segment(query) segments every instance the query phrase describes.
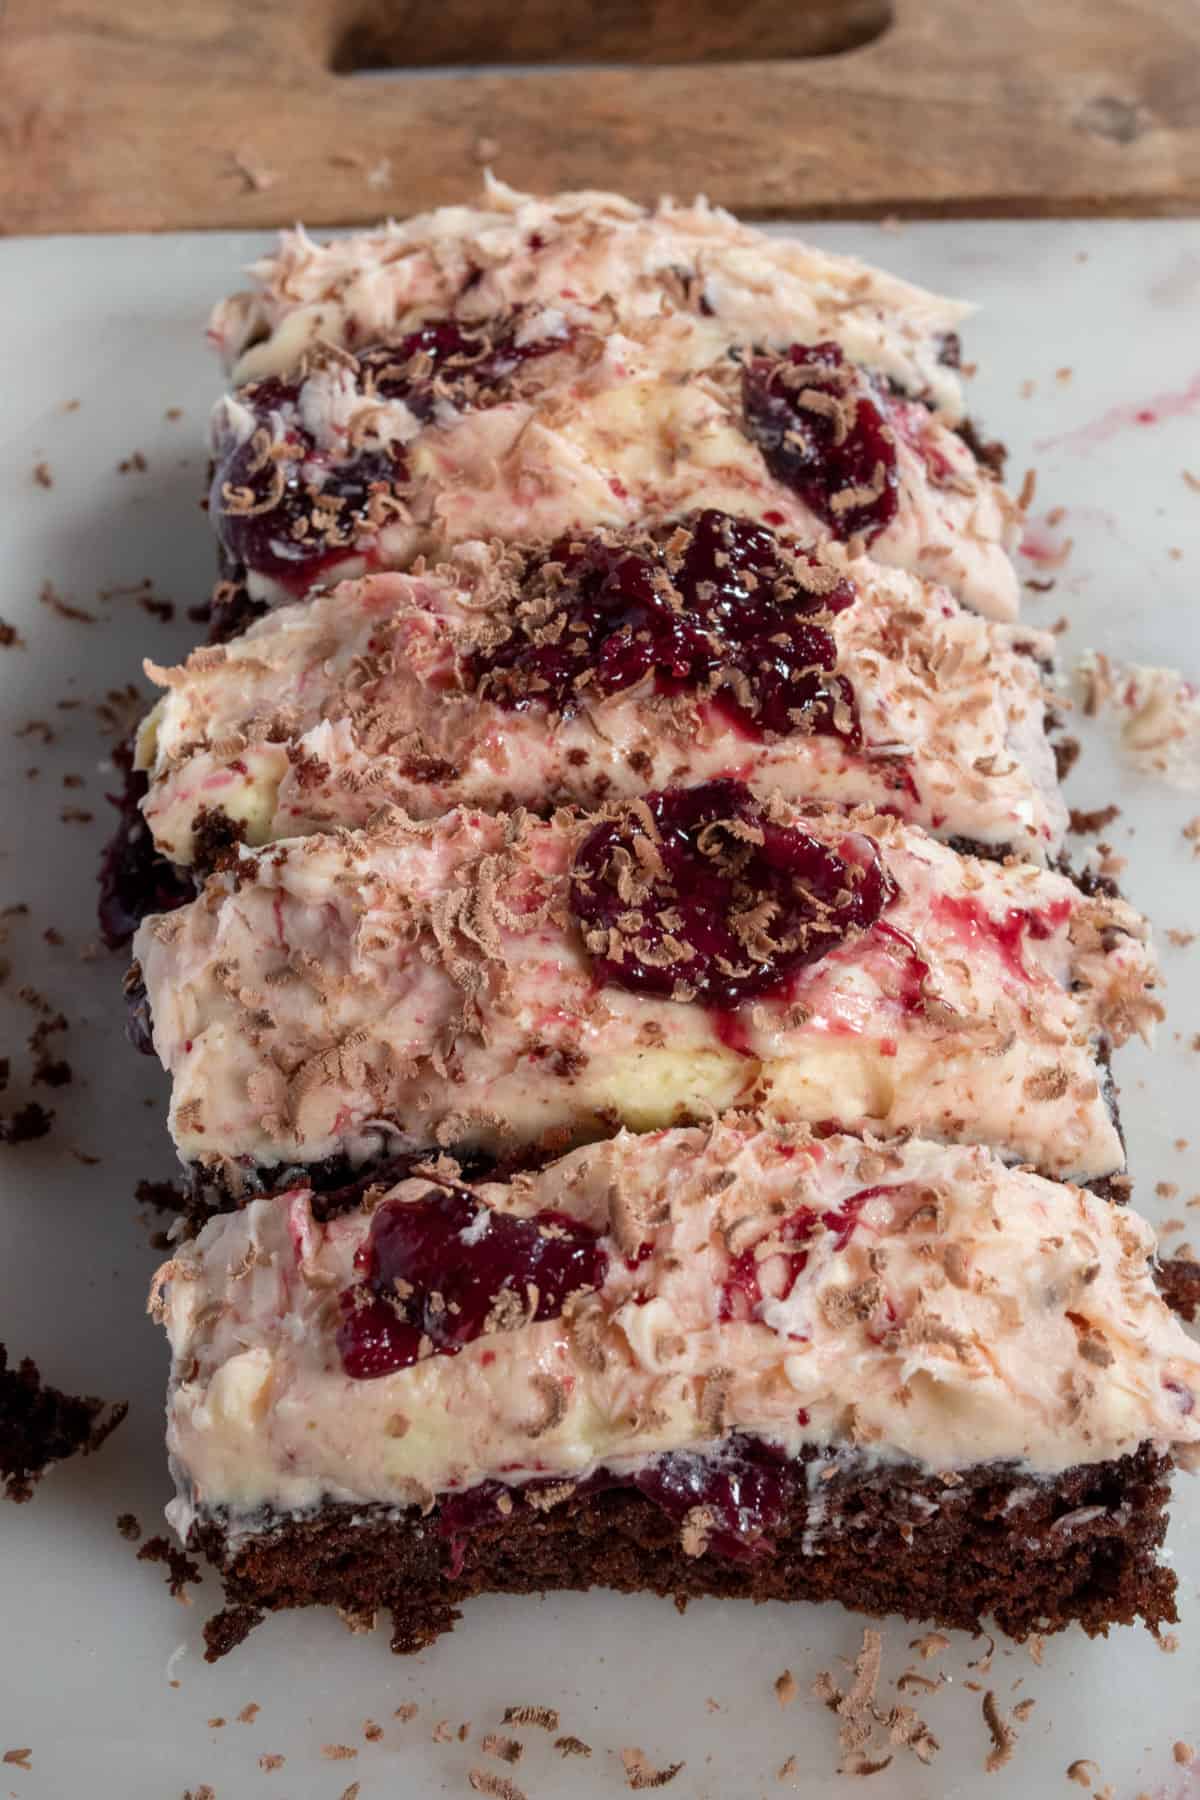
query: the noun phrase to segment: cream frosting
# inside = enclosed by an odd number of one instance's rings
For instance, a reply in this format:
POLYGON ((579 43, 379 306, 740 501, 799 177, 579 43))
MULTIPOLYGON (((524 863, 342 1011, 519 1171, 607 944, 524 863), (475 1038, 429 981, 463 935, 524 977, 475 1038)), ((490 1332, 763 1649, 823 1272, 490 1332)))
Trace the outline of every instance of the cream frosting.
POLYGON ((214 1219, 157 1274, 153 1299, 173 1348, 168 1437, 180 1493, 171 1513, 182 1536, 196 1517, 227 1508, 232 1535, 264 1525, 255 1509, 297 1512, 329 1500, 429 1506, 436 1496, 493 1478, 516 1487, 531 1478, 582 1478, 602 1467, 629 1473, 664 1451, 716 1452, 731 1432, 756 1435, 794 1457, 805 1444, 882 1463, 912 1462, 943 1476, 994 1460, 1042 1477, 1125 1454, 1146 1443, 1194 1465, 1200 1455, 1200 1352, 1159 1298, 1150 1271, 1154 1234, 1139 1215, 1001 1163, 987 1151, 912 1140, 898 1146, 767 1130, 733 1117, 707 1130, 682 1129, 588 1146, 535 1174, 470 1189, 485 1211, 464 1237, 463 1260, 495 1214, 555 1211, 600 1232, 609 1260, 602 1286, 572 1294, 560 1316, 533 1322, 514 1293, 501 1329, 373 1379, 352 1379, 338 1350, 339 1294, 353 1286, 376 1204, 404 1205, 430 1192, 430 1179, 414 1178, 323 1224, 303 1187, 214 1219), (752 1262, 755 1276, 745 1305, 728 1304, 728 1283, 752 1262), (786 1255, 787 1222, 805 1208, 803 1259, 786 1255))
POLYGON ((793 974, 781 993, 741 1004, 733 1014, 617 986, 600 986, 569 902, 572 858, 596 820, 560 814, 548 822, 458 810, 427 826, 390 812, 368 830, 292 840, 240 858, 234 871, 211 878, 197 902, 143 924, 133 945, 151 1006, 155 1049, 173 1079, 170 1126, 181 1157, 220 1169, 235 1183, 246 1164, 281 1165, 346 1153, 357 1163, 384 1147, 565 1145, 624 1125, 648 1130, 751 1102, 780 1118, 984 1143, 1053 1174, 1092 1179, 1122 1166, 1123 1151, 1104 1090, 1101 1053, 1161 1017, 1145 921, 1120 900, 1086 895, 1056 871, 966 858, 889 816, 832 809, 799 813, 779 802, 774 812, 832 847, 875 839, 898 892, 879 922, 793 974))
POLYGON ((929 397, 952 421, 962 415, 958 375, 942 358, 945 341, 972 309, 849 258, 750 228, 702 199, 683 207, 666 198, 650 209, 612 193, 585 190, 538 199, 488 178, 480 207, 451 206, 318 244, 301 229, 281 233, 276 251, 252 265, 253 288, 219 303, 210 320, 209 336, 237 383, 289 371, 317 341, 357 348, 384 339, 431 315, 453 311, 463 318, 490 318, 517 304, 610 303, 622 320, 640 321, 675 312, 717 320, 727 338, 781 343, 815 337, 836 339, 852 360, 876 369, 914 397, 929 397))
MULTIPOLYGON (((316 575, 324 584, 374 568, 406 568, 417 554, 470 538, 553 539, 566 529, 633 524, 707 504, 786 526, 807 539, 829 539, 835 556, 847 551, 787 483, 775 478, 743 423, 739 365, 730 356, 771 337, 760 315, 732 321, 683 310, 623 320, 603 297, 594 305, 573 298, 527 312, 522 330, 552 343, 566 333, 562 349, 523 366, 511 400, 462 409, 443 396, 432 422, 422 427, 404 402, 366 391, 353 356, 318 356, 296 400, 270 412, 269 447, 278 453, 298 422, 313 436, 320 459, 338 459, 403 444, 407 473, 394 492, 402 504, 374 509, 342 551, 324 559, 316 575)), ((872 389, 895 440, 898 483, 897 515, 869 544, 872 558, 940 580, 973 609, 998 618, 1016 617, 1020 588, 1008 553, 1019 530, 1020 512, 963 441, 925 406, 872 389)), ((246 568, 250 595, 274 605, 300 596, 315 570, 300 560, 286 577, 276 569, 298 550, 283 523, 272 541, 272 566, 246 568)), ((212 424, 216 452, 247 440, 256 420, 241 398, 220 402, 212 424)), ((328 477, 326 462, 314 458, 300 473, 318 494, 328 477)))
POLYGON ((494 623, 506 557, 495 549, 473 544, 435 572, 371 577, 268 615, 227 646, 196 651, 180 669, 146 664, 147 674, 167 690, 139 736, 137 761, 151 779, 143 810, 160 852, 179 864, 194 861, 196 821, 215 811, 240 825, 249 844, 367 823, 385 800, 420 818, 435 818, 458 803, 489 809, 570 801, 585 803, 733 773, 760 793, 885 806, 943 836, 964 837, 1042 861, 1059 853, 1067 820, 1046 732, 1043 687, 1034 656, 1049 659, 1052 640, 1020 628, 990 624, 961 609, 945 591, 861 561, 853 566, 854 604, 823 619, 859 704, 864 748, 856 750, 842 737, 803 732, 757 742, 707 699, 655 695, 648 682, 590 702, 574 715, 504 708, 475 691, 468 655, 494 623))

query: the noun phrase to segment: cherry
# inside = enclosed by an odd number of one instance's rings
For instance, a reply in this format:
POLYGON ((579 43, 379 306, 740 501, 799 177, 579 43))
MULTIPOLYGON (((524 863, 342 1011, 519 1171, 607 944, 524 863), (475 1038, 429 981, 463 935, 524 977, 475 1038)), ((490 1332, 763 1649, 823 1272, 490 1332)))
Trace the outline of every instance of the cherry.
POLYGON ((560 539, 545 556, 528 559, 501 641, 471 655, 468 672, 478 691, 513 711, 542 706, 569 715, 595 695, 609 696, 650 678, 656 694, 702 693, 737 726, 752 734, 824 733, 862 744, 853 689, 836 671, 837 651, 828 623, 856 599, 856 590, 805 552, 762 527, 711 508, 655 530, 560 539))
POLYGON ((777 823, 742 783, 724 778, 693 789, 669 789, 650 794, 594 828, 577 851, 571 878, 571 899, 598 981, 727 1010, 750 998, 783 989, 793 973, 872 925, 897 892, 874 839, 849 832, 835 849, 800 826, 777 823))
POLYGON ((810 345, 794 344, 781 354, 752 356, 743 367, 742 393, 745 430, 759 447, 772 474, 795 491, 840 540, 859 533, 869 541, 887 526, 897 511, 898 487, 895 434, 888 421, 886 401, 863 372, 847 362, 839 345, 832 341, 810 345))
POLYGON ((356 1379, 371 1379, 410 1366, 430 1354, 454 1354, 487 1331, 557 1317, 571 1294, 600 1287, 609 1263, 595 1231, 553 1210, 524 1218, 490 1209, 461 1189, 432 1189, 418 1201, 386 1200, 374 1213, 369 1234, 355 1258, 362 1279, 343 1291, 337 1342, 347 1374, 356 1379))
MULTIPOLYGON (((303 420, 306 387, 334 353, 324 350, 318 360, 286 378, 271 377, 240 389, 237 399, 255 420, 248 436, 227 427, 215 446, 209 507, 223 548, 232 560, 304 590, 325 567, 352 553, 358 536, 376 531, 408 482, 408 464, 402 447, 336 451, 318 445, 303 420)), ((468 327, 450 318, 428 322, 397 341, 370 346, 355 355, 339 352, 335 360, 348 372, 363 401, 403 401, 421 424, 434 422, 440 401, 464 410, 485 407, 503 399, 516 371, 525 362, 563 348, 568 340, 564 335, 520 341, 520 311, 498 324, 468 327)))

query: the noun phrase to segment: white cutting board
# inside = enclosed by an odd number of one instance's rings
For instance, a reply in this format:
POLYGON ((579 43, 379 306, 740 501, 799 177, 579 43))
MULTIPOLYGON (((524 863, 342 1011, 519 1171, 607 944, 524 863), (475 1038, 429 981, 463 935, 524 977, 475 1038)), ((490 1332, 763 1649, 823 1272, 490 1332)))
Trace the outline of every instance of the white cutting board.
MULTIPOLYGON (((214 559, 201 511, 204 418, 220 380, 202 342, 205 313, 263 241, 243 234, 0 242, 0 326, 6 355, 0 430, 0 615, 19 627, 28 648, 0 650, 0 903, 29 902, 32 918, 11 920, 0 1014, 20 1100, 31 1015, 13 990, 31 981, 68 1014, 75 1086, 39 1094, 58 1114, 52 1138, 0 1152, 0 1336, 66 1389, 131 1400, 129 1419, 97 1457, 61 1466, 24 1508, 0 1503, 0 1750, 31 1748, 31 1772, 0 1762, 0 1800, 170 1800, 208 1784, 219 1800, 335 1800, 355 1781, 362 1796, 466 1794, 470 1767, 511 1775, 532 1800, 627 1793, 618 1749, 639 1745, 655 1767, 685 1758, 670 1800, 835 1792, 836 1722, 806 1691, 817 1671, 858 1647, 862 1622, 838 1610, 700 1602, 681 1617, 669 1603, 604 1595, 475 1602, 455 1633, 415 1660, 391 1657, 384 1632, 351 1637, 331 1614, 279 1616, 216 1668, 203 1664, 200 1626, 218 1601, 210 1581, 185 1610, 114 1529, 128 1510, 153 1534, 170 1491, 160 1442, 165 1349, 143 1306, 155 1261, 131 1199, 137 1178, 170 1174, 161 1078, 122 1042, 121 958, 91 960, 94 859, 109 823, 101 795, 113 784, 93 705, 135 674, 143 654, 170 661, 198 632, 182 613, 206 594, 214 559), (594 1755, 565 1763, 536 1729, 514 1770, 480 1754, 479 1739, 512 1703, 552 1704, 594 1755), (132 598, 96 595, 146 578, 180 609, 173 627, 149 617, 132 598), (45 580, 101 622, 68 622, 37 601, 45 580), (432 1741, 437 1721, 472 1722, 470 1743, 432 1741), (790 1667, 802 1696, 782 1709, 771 1684, 790 1667), (12 733, 35 717, 53 724, 53 744, 12 733), (94 823, 60 822, 64 805, 93 811, 94 823), (117 465, 138 450, 149 467, 120 474, 117 465), (55 485, 36 486, 31 471, 44 458, 55 485), (354 1758, 323 1758, 331 1743, 357 1748, 354 1758), (409 1724, 393 1716, 408 1701, 421 1708, 409 1724), (84 1168, 72 1148, 103 1157, 84 1168)), ((815 227, 810 236, 982 304, 965 351, 982 364, 971 404, 987 429, 1009 441, 1015 485, 1029 462, 1039 471, 1038 513, 1067 509, 1051 540, 1075 539, 1054 593, 1029 596, 1030 621, 1072 620, 1063 659, 1092 644, 1126 660, 1172 664, 1200 678, 1200 499, 1180 471, 1200 472, 1200 223, 1000 223, 815 227)), ((1142 1630, 1050 1639, 1040 1669, 1025 1650, 999 1649, 989 1674, 966 1667, 986 1647, 962 1638, 924 1670, 954 1677, 922 1710, 945 1748, 929 1769, 904 1752, 868 1789, 875 1797, 1072 1794, 1067 1765, 1091 1757, 1118 1800, 1200 1796, 1200 1762, 1189 1772, 1171 1753, 1176 1739, 1200 1745, 1200 1484, 1181 1477, 1168 1550, 1181 1576, 1179 1651, 1165 1655, 1142 1630), (1036 1697, 1011 1764, 985 1777, 986 1732, 971 1679, 995 1689, 1001 1708, 1036 1697)), ((1118 1066, 1137 1202, 1153 1217, 1185 1216, 1200 1243, 1200 1209, 1183 1212, 1200 1179, 1200 1111, 1200 943, 1183 950, 1162 942, 1172 1010, 1155 1055, 1127 1049, 1118 1066)), ((1160 927, 1200 927, 1200 864, 1180 833, 1200 799, 1121 768, 1110 731, 1097 730, 1068 790, 1076 807, 1123 806, 1107 837, 1130 860, 1123 886, 1160 927)), ((885 1670, 895 1679, 917 1629, 885 1624, 885 1670)))

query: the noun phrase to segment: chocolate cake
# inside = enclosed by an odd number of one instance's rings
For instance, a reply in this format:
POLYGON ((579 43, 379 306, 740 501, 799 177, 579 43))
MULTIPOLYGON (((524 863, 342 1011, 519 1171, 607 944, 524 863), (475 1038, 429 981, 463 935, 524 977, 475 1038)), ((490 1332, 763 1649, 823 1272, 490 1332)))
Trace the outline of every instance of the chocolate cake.
POLYGON ((0 1343, 0 1492, 16 1503, 30 1500, 39 1481, 50 1466, 78 1454, 86 1455, 98 1449, 126 1417, 127 1403, 110 1404, 96 1397, 70 1395, 44 1382, 35 1363, 29 1357, 10 1368, 5 1346, 0 1343))
POLYGON ((170 1127, 186 1173, 183 1236, 153 1289, 174 1350, 168 1417, 178 1536, 220 1569, 230 1604, 207 1633, 217 1656, 271 1609, 329 1603, 356 1621, 389 1610, 397 1650, 427 1645, 473 1594, 601 1585, 676 1597, 836 1598, 861 1610, 1012 1633, 1174 1619, 1174 1578, 1160 1560, 1172 1466, 1200 1460, 1200 1358, 1165 1302, 1192 1303, 1192 1273, 1155 1263, 1152 1232, 1129 1206, 1111 1055, 1161 1016, 1147 925, 1107 883, 1067 872, 1048 639, 1020 624, 1012 548, 1023 510, 1001 487, 1002 454, 966 418, 957 353, 962 307, 849 260, 749 231, 718 210, 581 193, 537 201, 490 182, 480 208, 450 208, 322 245, 291 231, 211 321, 232 385, 213 418, 210 507, 221 560, 208 646, 151 675, 164 693, 137 735, 106 887, 109 936, 135 926, 131 1033, 172 1075, 170 1127))
POLYGON ((616 1137, 508 1181, 466 1182, 446 1159, 323 1219, 302 1187, 214 1219, 158 1275, 156 1304, 173 1342, 169 1443, 180 1491, 173 1522, 220 1566, 236 1614, 215 1627, 214 1651, 259 1611, 323 1600, 356 1614, 391 1609, 397 1648, 421 1648, 475 1592, 607 1585, 666 1594, 838 1599, 863 1609, 976 1627, 989 1614, 1014 1636, 1078 1621, 1091 1631, 1141 1614, 1152 1627, 1173 1618, 1173 1578, 1157 1565, 1171 1457, 1200 1458, 1200 1354, 1156 1294, 1149 1230, 1131 1211, 1003 1165, 987 1151, 910 1141, 899 1147, 769 1128, 734 1116, 711 1128, 616 1137))

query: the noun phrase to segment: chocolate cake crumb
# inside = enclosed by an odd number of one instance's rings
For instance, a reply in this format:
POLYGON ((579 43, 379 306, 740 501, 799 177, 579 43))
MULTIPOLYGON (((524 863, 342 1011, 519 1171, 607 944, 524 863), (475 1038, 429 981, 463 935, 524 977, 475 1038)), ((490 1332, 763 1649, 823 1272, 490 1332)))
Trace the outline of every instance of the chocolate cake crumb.
POLYGON ((36 1140, 48 1135, 55 1117, 53 1110, 46 1109, 36 1102, 28 1102, 9 1115, 0 1115, 0 1144, 18 1144, 36 1140))
POLYGON ((508 1706, 503 1713, 502 1723, 516 1725, 536 1726, 549 1732, 557 1731, 559 1724, 559 1715, 556 1709, 547 1706, 529 1705, 508 1706))
POLYGON ((321 1754, 324 1759, 334 1761, 349 1760, 357 1757, 358 1753, 357 1747, 341 1744, 331 1743, 321 1746, 321 1754))
POLYGON ((134 1198, 139 1203, 170 1214, 180 1214, 185 1211, 188 1201, 186 1194, 179 1184, 171 1180, 157 1181, 142 1179, 136 1183, 134 1198))
POLYGON ((127 1415, 127 1402, 111 1404, 97 1398, 72 1396, 43 1383, 37 1366, 29 1357, 10 1370, 5 1346, 0 1342, 0 1489, 8 1499, 19 1503, 28 1501, 47 1467, 77 1453, 87 1455, 98 1449, 127 1415))
POLYGON ((142 1535, 142 1528, 134 1513, 127 1512, 117 1516, 116 1527, 120 1535, 128 1542, 138 1542, 142 1535))
POLYGON ((33 466, 32 477, 34 484, 44 489, 49 489, 53 487, 53 475, 49 464, 44 460, 40 460, 33 466))
POLYGON ((625 1769, 626 1781, 629 1788, 635 1791, 643 1791, 665 1787, 672 1782, 686 1764, 682 1761, 657 1769, 652 1768, 644 1752, 638 1746, 621 1749, 619 1754, 625 1769))
POLYGON ((1173 1754, 1175 1762, 1184 1767, 1193 1760, 1196 1753, 1193 1745, 1187 1741, 1179 1740, 1173 1744, 1173 1754))
POLYGON ((237 1721, 246 1724, 252 1724, 262 1709, 258 1703, 252 1702, 244 1706, 237 1716, 237 1721))
POLYGON ((1121 815, 1121 808, 1113 803, 1105 807, 1088 811, 1074 808, 1069 809, 1069 825, 1071 832, 1077 835, 1093 835, 1104 829, 1121 815))
POLYGON ((1090 1788, 1095 1778, 1099 1773, 1099 1767, 1093 1760, 1082 1758, 1073 1761, 1067 1768, 1066 1772, 1067 1778, 1081 1787, 1090 1788))
POLYGON ((215 1790, 208 1784, 202 1784, 194 1790, 188 1789, 184 1791, 183 1800, 216 1800, 215 1790))
POLYGON ((191 1596, 186 1592, 188 1583, 199 1583, 201 1579, 199 1565, 180 1548, 163 1536, 157 1536, 148 1540, 137 1553, 137 1561, 163 1564, 166 1570, 166 1584, 172 1597, 187 1605, 191 1604, 191 1596))
POLYGON ((369 1742, 377 1742, 383 1737, 383 1728, 374 1720, 368 1719, 363 1722, 363 1736, 369 1742))
POLYGON ((468 1773, 468 1782, 473 1790, 491 1797, 495 1800, 527 1800, 526 1795, 510 1778, 493 1774, 480 1768, 473 1768, 468 1773))
POLYGON ((148 468, 148 461, 142 452, 136 450, 127 457, 121 460, 116 467, 119 474, 138 473, 144 473, 148 468))
POLYGON ((0 648, 25 648, 25 642, 16 627, 0 617, 0 648))
POLYGON ((796 1698, 799 1691, 797 1682, 790 1669, 785 1669, 776 1679, 774 1683, 774 1690, 778 1701, 781 1707, 785 1707, 791 1704, 796 1698))
POLYGON ((284 1766, 286 1759, 284 1755, 277 1753, 264 1753, 258 1757, 259 1768, 266 1772, 272 1772, 284 1766))
POLYGON ((448 1743, 453 1741, 453 1731, 447 1718, 435 1722, 431 1735, 431 1740, 436 1743, 448 1743))
POLYGON ((357 1800, 361 1790, 361 1783, 356 1781, 349 1784, 343 1791, 338 1800, 357 1800))
POLYGON ((99 622, 97 615, 67 600, 55 587, 51 581, 46 580, 39 590, 38 599, 41 604, 64 620, 91 624, 99 622))
POLYGON ((1057 778, 1061 782, 1065 781, 1077 762, 1082 752, 1082 747, 1078 739, 1068 736, 1056 738, 1053 747, 1057 778))
POLYGON ((481 1748, 485 1754, 491 1755, 510 1764, 516 1764, 523 1754, 524 1747, 519 1740, 493 1732, 485 1735, 481 1742, 481 1748))
POLYGON ((790 1755, 777 1772, 776 1777, 778 1781, 788 1780, 798 1772, 798 1762, 795 1755, 790 1755))
POLYGON ((0 1759, 4 1764, 18 1766, 26 1772, 32 1772, 31 1760, 33 1753, 32 1748, 25 1747, 6 1750, 0 1759))
POLYGON ((393 1716, 403 1723, 410 1722, 419 1712, 419 1704, 412 1702, 405 1702, 395 1709, 393 1716))
POLYGON ((917 1649, 923 1660, 928 1660, 944 1651, 950 1647, 950 1639, 941 1632, 931 1631, 910 1642, 909 1649, 917 1649))
POLYGON ((1200 1314, 1200 1262, 1181 1255, 1159 1260, 1156 1269, 1156 1278, 1159 1291, 1166 1304, 1181 1317, 1190 1322, 1195 1322, 1200 1314))
POLYGON ((558 1750, 563 1757, 576 1756, 589 1757, 593 1754, 591 1747, 578 1737, 568 1734, 554 1740, 554 1748, 558 1750))

